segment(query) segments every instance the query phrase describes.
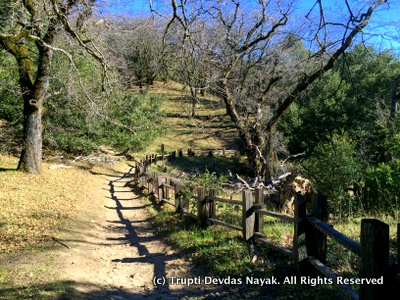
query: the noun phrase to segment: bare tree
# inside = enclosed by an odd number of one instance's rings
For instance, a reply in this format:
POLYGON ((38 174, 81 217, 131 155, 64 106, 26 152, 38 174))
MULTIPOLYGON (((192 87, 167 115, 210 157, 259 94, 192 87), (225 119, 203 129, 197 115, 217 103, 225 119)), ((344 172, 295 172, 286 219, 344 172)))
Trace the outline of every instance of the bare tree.
POLYGON ((167 28, 168 31, 174 25, 182 28, 184 42, 192 46, 196 44, 193 24, 201 19, 215 35, 207 44, 213 47, 202 49, 214 71, 219 73, 218 83, 213 89, 222 96, 231 119, 234 123, 245 146, 250 169, 248 174, 253 177, 259 176, 264 164, 267 179, 275 173, 274 166, 276 158, 275 148, 276 126, 278 121, 291 104, 296 101, 309 86, 333 67, 336 61, 341 57, 367 25, 376 7, 388 0, 372 0, 362 7, 353 5, 347 0, 343 1, 343 12, 348 16, 334 16, 330 19, 322 2, 317 0, 309 10, 299 16, 295 1, 240 1, 236 0, 222 1, 195 1, 171 0, 172 11, 167 28))
POLYGON ((113 64, 127 84, 137 83, 142 88, 144 82, 148 85, 152 85, 155 79, 163 72, 162 67, 162 35, 159 26, 154 18, 136 17, 138 18, 122 18, 112 21, 112 30, 107 39, 107 45, 108 51, 113 57, 111 60, 113 64))
POLYGON ((171 78, 183 84, 184 88, 189 88, 190 94, 191 110, 190 114, 193 118, 196 114, 196 106, 200 99, 199 95, 204 96, 206 91, 210 89, 211 85, 215 82, 216 78, 213 74, 207 53, 213 46, 209 44, 212 40, 210 34, 207 30, 207 24, 202 20, 197 20, 190 26, 191 36, 186 35, 180 26, 176 26, 176 24, 169 25, 169 31, 164 37, 164 50, 166 62, 171 70, 171 78))
POLYGON ((72 60, 72 56, 64 50, 55 46, 56 37, 64 31, 79 47, 83 49, 102 65, 104 70, 106 66, 103 57, 91 40, 85 40, 78 30, 83 28, 86 18, 91 15, 95 0, 73 0, 69 1, 57 0, 46 1, 26 0, 24 1, 1 1, 2 7, 1 13, 0 45, 15 58, 18 66, 19 76, 19 83, 24 105, 23 111, 24 119, 24 142, 18 168, 20 170, 35 174, 41 172, 42 164, 42 115, 44 111, 43 103, 48 89, 53 51, 61 51, 72 60), (76 19, 76 26, 72 25, 72 19, 76 19))

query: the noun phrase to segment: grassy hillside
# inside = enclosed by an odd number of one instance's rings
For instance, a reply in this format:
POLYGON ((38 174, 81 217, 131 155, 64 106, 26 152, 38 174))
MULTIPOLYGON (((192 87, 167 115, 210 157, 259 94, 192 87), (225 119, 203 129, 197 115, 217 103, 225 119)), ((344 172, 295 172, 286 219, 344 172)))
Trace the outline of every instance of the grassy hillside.
POLYGON ((148 93, 161 95, 165 97, 164 108, 167 115, 166 121, 170 126, 169 133, 165 136, 156 140, 154 144, 146 150, 146 154, 155 153, 159 153, 161 144, 165 144, 165 150, 167 153, 181 148, 184 150, 191 148, 195 150, 207 151, 213 149, 231 149, 236 148, 238 141, 236 131, 233 127, 230 118, 224 113, 226 112, 224 104, 217 98, 208 94, 199 98, 196 107, 196 116, 191 118, 191 113, 192 107, 190 93, 188 89, 183 89, 182 85, 172 82, 165 83, 157 82, 149 88, 148 93))

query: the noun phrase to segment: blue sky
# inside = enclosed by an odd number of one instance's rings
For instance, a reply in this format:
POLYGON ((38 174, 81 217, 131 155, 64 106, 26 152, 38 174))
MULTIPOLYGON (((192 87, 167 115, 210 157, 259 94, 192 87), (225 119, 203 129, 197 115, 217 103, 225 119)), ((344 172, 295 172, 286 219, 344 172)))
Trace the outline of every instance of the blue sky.
MULTIPOLYGON (((388 3, 382 5, 375 11, 370 23, 367 28, 366 33, 372 33, 375 35, 365 35, 369 43, 373 44, 378 51, 384 48, 393 48, 400 54, 400 44, 396 39, 400 40, 400 0, 388 0, 388 3)), ((149 0, 119 0, 113 1, 111 0, 109 8, 113 13, 129 16, 137 16, 150 15, 149 0)), ((345 5, 345 0, 321 0, 326 11, 327 18, 332 22, 339 21, 342 14, 347 20, 348 16, 348 11, 345 5)), ((296 13, 303 14, 309 12, 316 2, 316 0, 282 0, 285 1, 296 2, 296 13)), ((364 13, 366 8, 373 0, 349 0, 352 10, 356 13, 358 8, 364 7, 364 13)), ((169 4, 171 0, 153 0, 153 4, 157 7, 161 7, 162 2, 169 4)), ((248 5, 255 0, 245 0, 242 2, 248 5)), ((317 7, 314 8, 315 13, 319 12, 317 7)))
MULTIPOLYGON (((387 49, 389 48, 393 49, 398 53, 400 53, 400 0, 390 0, 376 8, 367 27, 364 32, 364 36, 367 42, 373 44, 377 50, 387 49)), ((343 14, 346 19, 348 18, 348 11, 344 0, 322 0, 323 5, 326 12, 332 12, 331 21, 335 21, 335 18, 341 14, 343 14)), ((362 12, 366 12, 369 5, 374 0, 348 0, 354 13, 357 13, 360 8, 362 12)), ((300 0, 299 2, 305 7, 312 7, 317 0, 300 0)))

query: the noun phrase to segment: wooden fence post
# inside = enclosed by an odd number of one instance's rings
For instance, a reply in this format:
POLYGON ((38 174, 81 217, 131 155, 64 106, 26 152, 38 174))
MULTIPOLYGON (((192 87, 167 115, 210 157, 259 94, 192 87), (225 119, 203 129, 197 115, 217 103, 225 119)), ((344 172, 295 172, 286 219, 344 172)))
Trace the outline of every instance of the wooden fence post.
MULTIPOLYGON (((327 239, 326 235, 318 230, 314 226, 309 226, 306 237, 307 241, 307 249, 308 255, 316 258, 320 261, 325 264, 326 260, 327 248, 327 239)), ((327 197, 320 195, 313 195, 312 199, 313 203, 313 215, 320 220, 326 224, 328 219, 327 202, 327 197)))
POLYGON ((138 175, 139 169, 137 161, 135 164, 135 168, 134 179, 137 184, 138 182, 138 177, 139 179, 138 175))
POLYGON ((147 172, 143 174, 143 188, 148 188, 148 180, 149 176, 148 172, 147 172))
POLYGON ((149 173, 148 184, 148 192, 149 194, 153 194, 154 190, 154 183, 155 173, 153 172, 151 173, 149 173))
POLYGON ((205 214, 206 204, 204 200, 205 198, 204 187, 198 187, 197 190, 197 219, 198 223, 200 226, 204 226, 205 224, 205 214))
POLYGON ((154 184, 154 198, 158 198, 159 196, 159 177, 158 173, 155 173, 154 184))
MULTIPOLYGON (((254 230, 255 232, 264 233, 264 221, 263 214, 259 213, 256 213, 255 216, 255 221, 254 230)), ((256 188, 255 193, 255 202, 258 208, 262 208, 264 193, 263 195, 264 189, 262 188, 256 188)))
POLYGON ((168 200, 170 200, 170 188, 168 187, 170 185, 170 178, 168 177, 166 177, 164 182, 168 185, 167 187, 166 185, 165 190, 165 196, 164 198, 168 200))
POLYGON ((294 223, 294 231, 293 246, 294 262, 297 273, 303 272, 304 265, 307 261, 308 256, 307 252, 306 239, 307 221, 306 212, 306 200, 301 194, 297 193, 295 197, 294 223))
POLYGON ((242 222, 243 232, 242 232, 244 240, 246 241, 253 237, 254 235, 255 213, 253 207, 253 199, 251 190, 244 190, 242 193, 242 222))
MULTIPOLYGON (((361 278, 366 278, 370 279, 372 278, 379 279, 383 277, 383 283, 389 280, 387 273, 389 268, 388 264, 389 254, 389 225, 375 219, 363 219, 361 223, 361 234, 360 238, 361 248, 361 278)), ((360 299, 364 300, 367 299, 380 299, 378 298, 386 299, 385 295, 387 284, 360 284, 360 299)))
POLYGON ((141 185, 142 187, 146 187, 146 174, 147 170, 146 165, 144 165, 143 172, 141 175, 141 185))
POLYGON ((157 181, 157 194, 159 203, 162 204, 163 200, 164 193, 163 191, 164 187, 163 189, 164 178, 160 176, 158 176, 157 181))
POLYGON ((174 192, 175 210, 177 212, 182 212, 184 211, 183 207, 182 198, 183 198, 181 192, 181 191, 183 187, 181 184, 176 183, 174 187, 174 192))
MULTIPOLYGON (((211 218, 216 218, 216 202, 217 201, 213 200, 212 201, 208 203, 208 217, 211 218)), ((215 197, 217 196, 217 192, 216 189, 210 189, 209 192, 209 196, 211 197, 215 197)), ((211 223, 212 225, 212 222, 211 223)))

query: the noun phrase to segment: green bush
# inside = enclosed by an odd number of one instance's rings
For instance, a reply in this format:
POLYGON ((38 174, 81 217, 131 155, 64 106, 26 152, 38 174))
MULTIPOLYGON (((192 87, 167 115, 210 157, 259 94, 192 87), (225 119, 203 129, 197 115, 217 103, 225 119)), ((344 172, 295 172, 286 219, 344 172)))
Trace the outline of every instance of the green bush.
POLYGON ((163 119, 163 113, 161 110, 162 98, 158 96, 154 96, 138 95, 121 92, 113 98, 113 102, 108 103, 107 107, 103 108, 101 113, 97 113, 92 109, 91 104, 84 101, 71 103, 67 101, 60 101, 59 97, 55 99, 53 98, 48 99, 47 104, 49 108, 44 116, 44 146, 53 151, 64 151, 75 154, 88 154, 100 145, 105 145, 113 147, 120 150, 130 147, 132 151, 139 151, 143 149, 153 142, 155 138, 165 133, 167 129, 163 119))
POLYGON ((362 201, 364 208, 367 212, 379 212, 393 215, 398 213, 398 193, 400 189, 400 160, 395 160, 388 163, 381 163, 376 166, 369 167, 363 176, 364 182, 364 186, 362 192, 362 201))
POLYGON ((349 197, 348 188, 354 184, 359 178, 361 170, 361 165, 356 156, 355 144, 350 138, 347 133, 339 134, 335 133, 329 142, 319 144, 315 149, 311 157, 303 163, 307 176, 312 179, 313 183, 319 194, 327 196, 330 206, 329 211, 338 217, 344 217, 352 214, 358 208, 359 200, 355 197, 349 197))
POLYGON ((0 118, 8 121, 13 123, 17 123, 22 124, 22 115, 23 103, 19 89, 18 81, 19 75, 18 75, 16 63, 12 57, 8 56, 4 50, 0 50, 0 118))

